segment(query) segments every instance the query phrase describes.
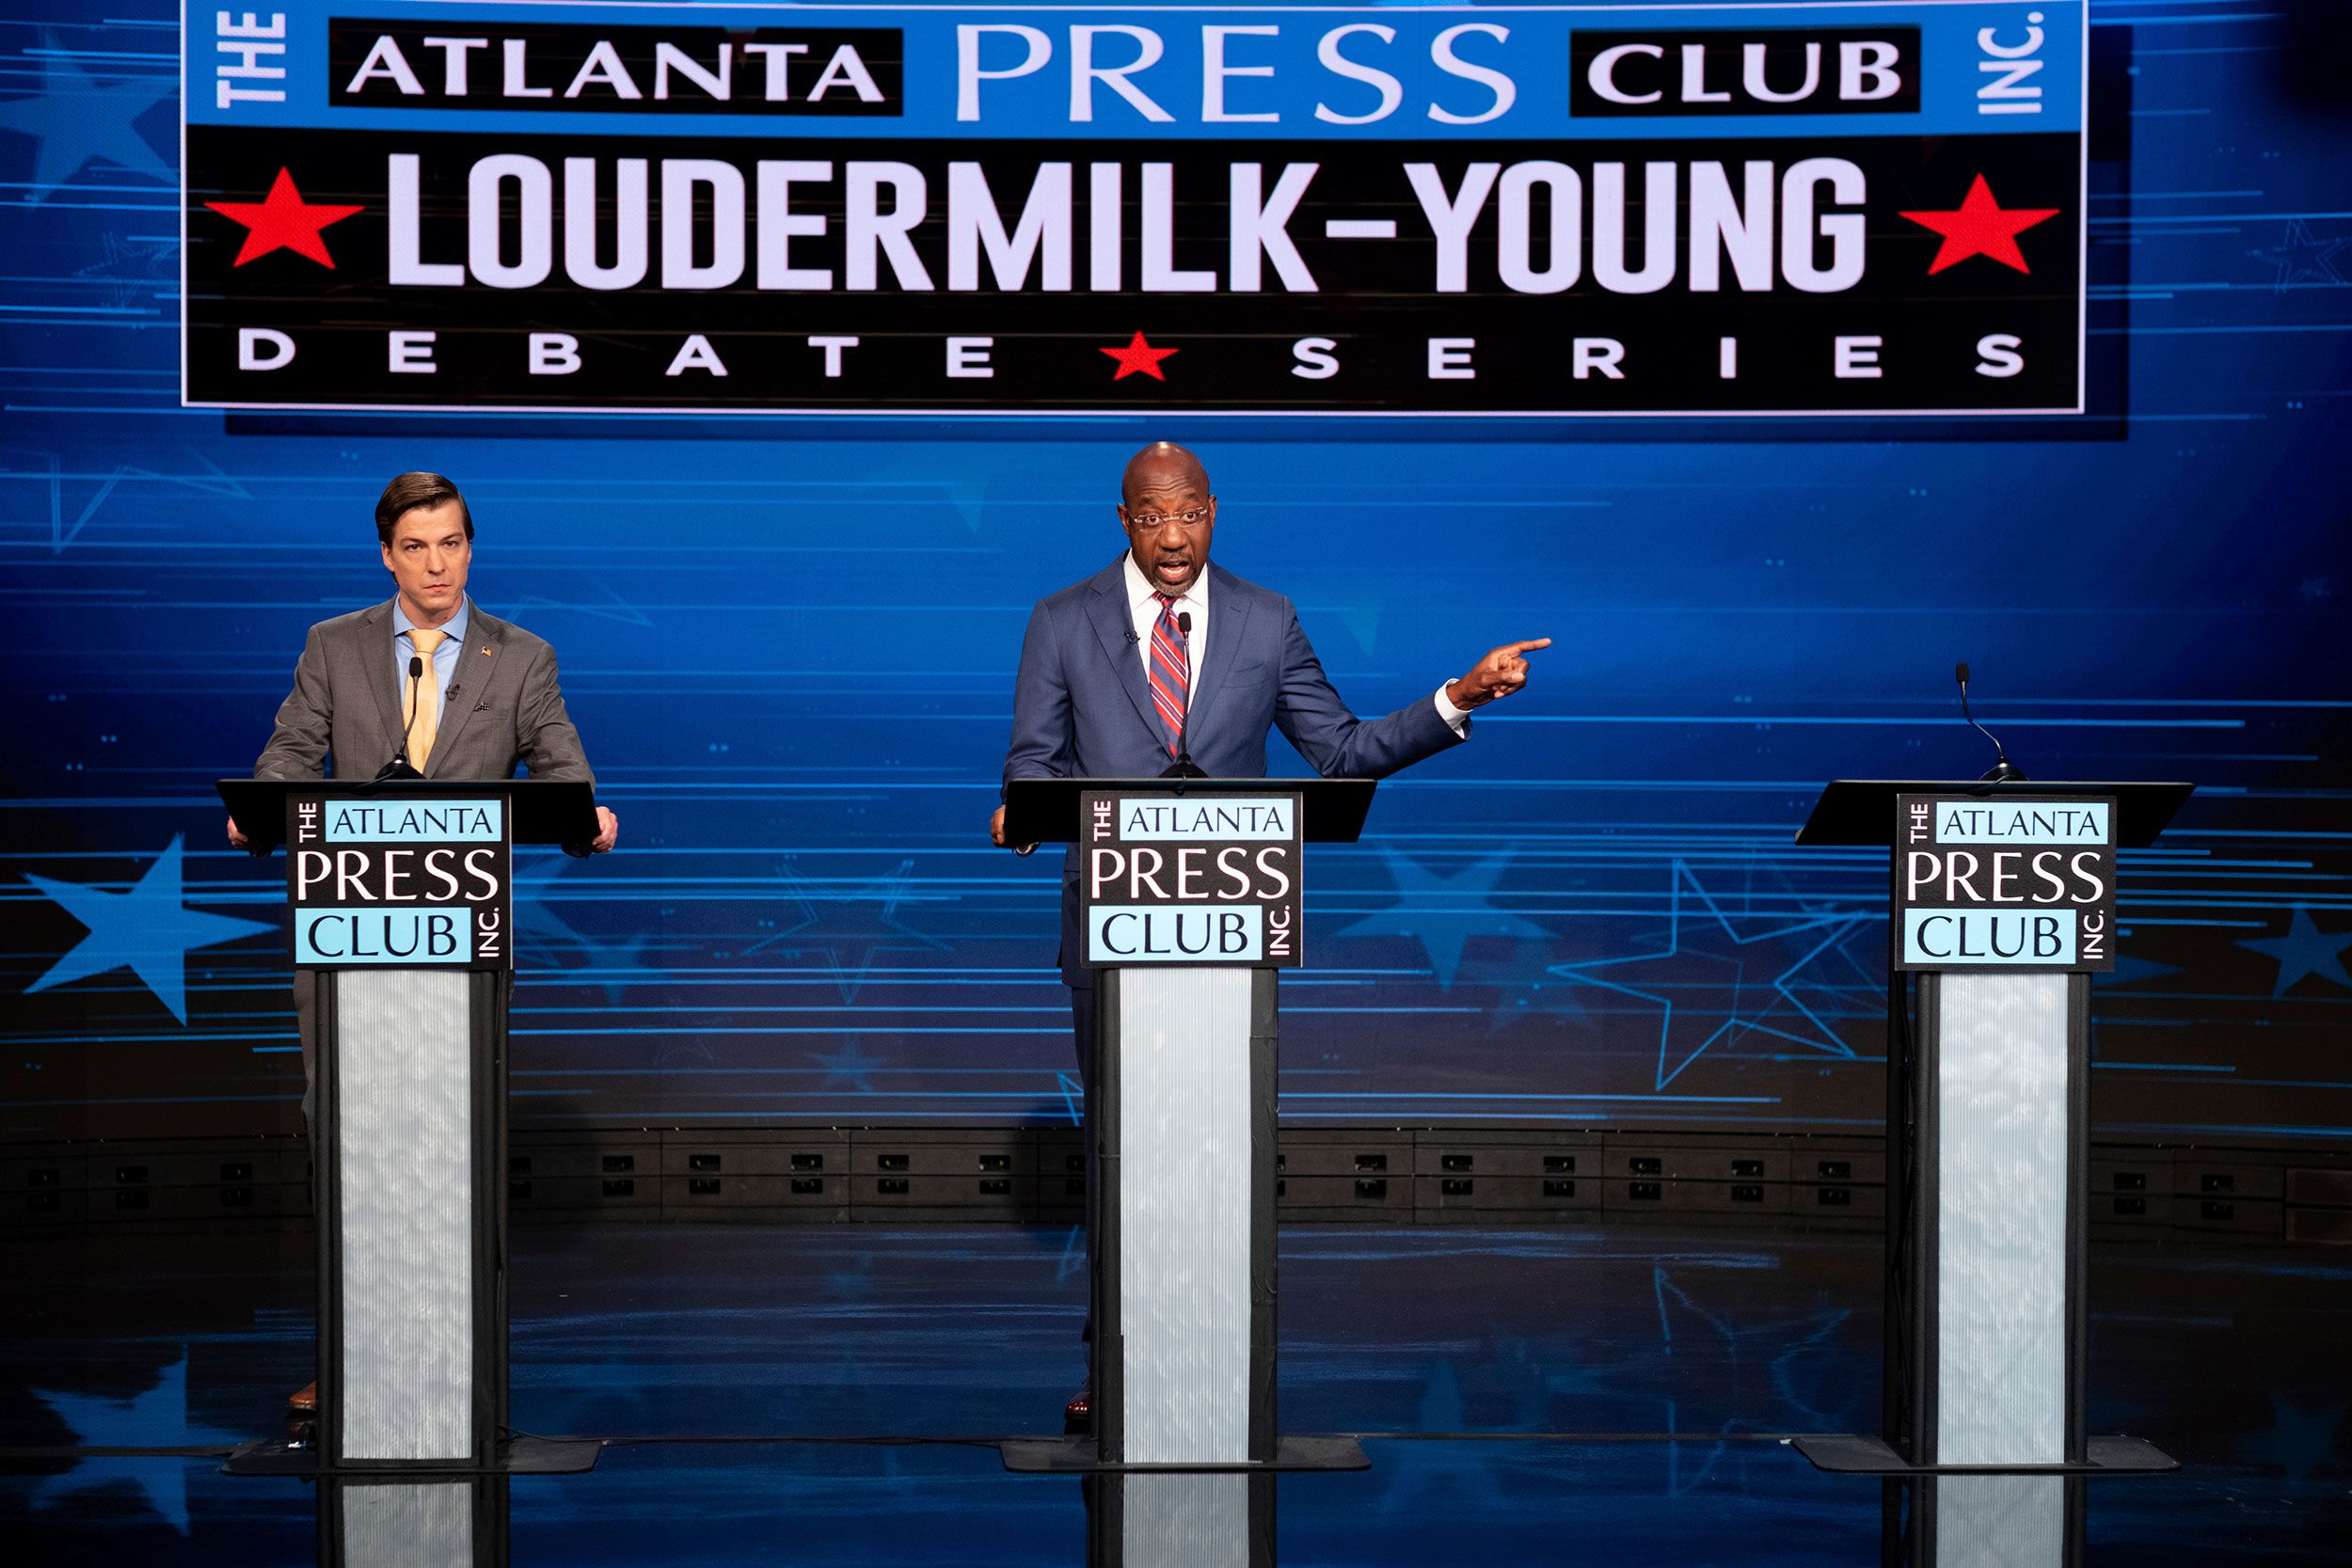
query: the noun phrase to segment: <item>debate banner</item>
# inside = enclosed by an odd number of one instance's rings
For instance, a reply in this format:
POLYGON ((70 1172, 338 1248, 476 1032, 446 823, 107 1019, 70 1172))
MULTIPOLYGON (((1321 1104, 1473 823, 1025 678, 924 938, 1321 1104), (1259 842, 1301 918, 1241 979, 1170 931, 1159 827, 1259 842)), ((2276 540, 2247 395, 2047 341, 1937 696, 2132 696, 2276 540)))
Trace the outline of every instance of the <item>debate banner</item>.
POLYGON ((199 407, 523 409, 882 414, 1824 415, 2055 414, 2082 412, 2088 20, 2082 0, 1466 9, 1188 8, 890 8, 296 0, 263 11, 185 10, 182 401, 199 407))

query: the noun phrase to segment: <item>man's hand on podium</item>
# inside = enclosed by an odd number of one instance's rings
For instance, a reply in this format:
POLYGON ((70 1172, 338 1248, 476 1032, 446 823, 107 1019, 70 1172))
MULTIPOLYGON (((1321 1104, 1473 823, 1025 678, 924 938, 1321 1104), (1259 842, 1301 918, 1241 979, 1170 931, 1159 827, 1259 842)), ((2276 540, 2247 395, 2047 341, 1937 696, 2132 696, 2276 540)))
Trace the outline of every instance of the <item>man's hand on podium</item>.
POLYGON ((1550 646, 1551 639, 1544 638, 1507 644, 1491 650, 1468 673, 1448 687, 1446 697, 1456 708, 1470 710, 1518 691, 1525 685, 1529 667, 1524 654, 1550 646))
POLYGON ((616 841, 618 826, 616 814, 599 805, 596 810, 600 831, 594 839, 583 844, 567 844, 564 846, 564 852, 575 858, 585 858, 593 854, 610 851, 616 841))
POLYGON ((1034 843, 1026 845, 1009 845, 1003 832, 1006 810, 1001 804, 993 813, 990 820, 990 832, 992 843, 996 847, 1012 848, 1017 854, 1025 855, 1033 851, 1037 847, 1034 843))
POLYGON ((250 849, 250 842, 247 836, 240 830, 234 817, 231 816, 227 818, 227 836, 229 844, 233 847, 243 849, 250 849))

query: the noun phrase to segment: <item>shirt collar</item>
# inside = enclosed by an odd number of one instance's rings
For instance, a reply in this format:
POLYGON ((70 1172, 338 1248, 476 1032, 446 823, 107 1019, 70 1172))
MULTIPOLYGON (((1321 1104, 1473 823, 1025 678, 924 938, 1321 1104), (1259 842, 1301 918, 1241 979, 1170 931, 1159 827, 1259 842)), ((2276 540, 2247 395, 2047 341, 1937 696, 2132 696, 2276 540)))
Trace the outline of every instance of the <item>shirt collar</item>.
MULTIPOLYGON (((1131 610, 1139 609, 1149 600, 1154 598, 1159 591, 1136 562, 1130 552, 1122 558, 1131 610)), ((1189 588, 1176 597, 1179 604, 1188 605, 1205 613, 1208 581, 1205 562, 1202 570, 1189 588)))
MULTIPOLYGON (((445 633, 450 645, 462 647, 468 630, 470 610, 470 597, 463 597, 455 614, 437 629, 445 633)), ((392 622, 395 639, 405 636, 417 629, 396 595, 392 609, 392 622)))

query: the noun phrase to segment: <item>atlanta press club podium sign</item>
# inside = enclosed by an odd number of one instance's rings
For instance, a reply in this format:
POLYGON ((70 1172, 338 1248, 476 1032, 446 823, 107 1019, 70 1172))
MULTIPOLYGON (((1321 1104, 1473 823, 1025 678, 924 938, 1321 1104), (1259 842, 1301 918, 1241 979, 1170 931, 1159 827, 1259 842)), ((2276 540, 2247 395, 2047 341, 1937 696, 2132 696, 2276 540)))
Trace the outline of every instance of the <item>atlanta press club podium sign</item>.
POLYGON ((1082 799, 1081 916, 1089 965, 1120 967, 1197 964, 1262 968, 1298 968, 1301 958, 1301 796, 1272 791, 1263 796, 1143 796, 1089 790, 1082 799))
POLYGON ((294 963, 309 969, 386 966, 504 970, 513 968, 511 904, 512 833, 507 800, 497 797, 442 799, 399 796, 373 800, 300 794, 288 796, 286 837, 294 963))
POLYGON ((2005 795, 1997 798, 1900 795, 1897 799, 1895 912, 1899 933, 1896 968, 1906 971, 1986 970, 2104 973, 2114 970, 2115 801, 2108 798, 2005 795))

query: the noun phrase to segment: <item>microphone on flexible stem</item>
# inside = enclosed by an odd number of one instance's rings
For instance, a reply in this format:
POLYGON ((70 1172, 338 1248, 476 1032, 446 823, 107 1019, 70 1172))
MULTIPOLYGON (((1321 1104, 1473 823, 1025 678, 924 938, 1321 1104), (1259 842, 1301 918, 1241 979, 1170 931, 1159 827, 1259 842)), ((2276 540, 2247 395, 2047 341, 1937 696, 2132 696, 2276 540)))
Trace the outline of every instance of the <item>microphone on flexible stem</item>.
POLYGON ((408 661, 409 688, 406 705, 407 712, 400 743, 394 758, 387 763, 375 776, 375 782, 408 779, 420 779, 423 776, 408 760, 408 747, 416 713, 419 686, 424 669, 421 657, 413 655, 408 661))
POLYGON ((1955 673, 1964 718, 1994 745, 1996 757, 1994 767, 1981 776, 1981 782, 2025 782, 2027 776, 2010 762, 1997 737, 1974 719, 1968 704, 1969 666, 1964 660, 1956 665, 1955 673))
MULTIPOLYGON (((1161 778, 1207 778, 1206 772, 1193 762, 1188 750, 1188 724, 1191 693, 1188 689, 1184 710, 1180 717, 1175 761, 1160 774, 1161 778)), ((1178 627, 1186 641, 1188 654, 1192 625, 1189 611, 1179 611, 1176 617, 1178 627)))

